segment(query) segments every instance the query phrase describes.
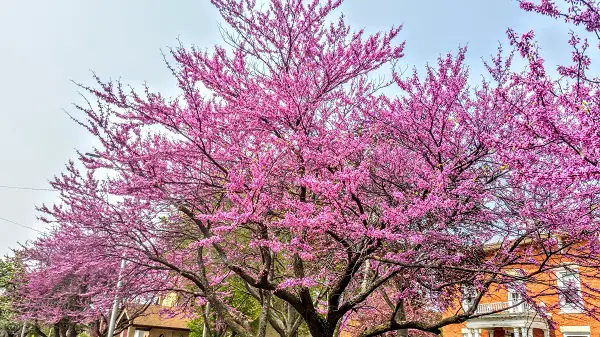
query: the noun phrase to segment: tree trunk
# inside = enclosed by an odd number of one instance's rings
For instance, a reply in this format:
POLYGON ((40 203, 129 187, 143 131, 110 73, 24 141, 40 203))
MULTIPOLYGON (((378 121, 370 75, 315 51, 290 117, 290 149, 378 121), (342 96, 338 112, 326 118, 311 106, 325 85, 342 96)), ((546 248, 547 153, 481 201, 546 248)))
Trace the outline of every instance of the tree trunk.
POLYGON ((204 323, 203 324, 202 337, 210 337, 211 334, 209 325, 210 315, 210 303, 206 303, 204 307, 203 314, 203 319, 204 323))
POLYGON ((90 337, 100 337, 100 324, 99 320, 94 320, 90 325, 90 337))
POLYGON ((259 319, 259 325, 257 333, 257 337, 265 337, 268 318, 267 317, 271 302, 271 295, 272 295, 270 291, 261 290, 262 303, 260 316, 259 319))
POLYGON ((40 328, 37 324, 38 323, 33 323, 32 325, 31 323, 31 328, 30 332, 32 332, 34 336, 39 337, 49 337, 43 332, 42 332, 40 328))
POLYGON ((288 303, 286 303, 287 313, 285 335, 280 337, 297 337, 298 335, 298 326, 294 326, 294 322, 295 323, 297 319, 301 319, 299 316, 298 312, 294 309, 292 305, 288 303))
POLYGON ((309 321, 308 319, 306 322, 308 326, 311 336, 312 337, 334 337, 335 329, 335 325, 332 327, 328 326, 326 322, 318 321, 312 319, 309 321))
POLYGON ((67 337, 76 337, 77 335, 77 327, 76 323, 70 323, 66 326, 68 326, 66 333, 67 337))
POLYGON ((61 324, 58 323, 54 324, 52 329, 53 337, 61 337, 60 334, 60 325, 61 324))
MULTIPOLYGON (((396 314, 395 319, 397 322, 406 320, 406 315, 404 305, 404 301, 405 300, 401 299, 399 305, 399 309, 396 314)), ((396 336, 399 337, 408 337, 408 329, 402 329, 396 331, 396 336)))

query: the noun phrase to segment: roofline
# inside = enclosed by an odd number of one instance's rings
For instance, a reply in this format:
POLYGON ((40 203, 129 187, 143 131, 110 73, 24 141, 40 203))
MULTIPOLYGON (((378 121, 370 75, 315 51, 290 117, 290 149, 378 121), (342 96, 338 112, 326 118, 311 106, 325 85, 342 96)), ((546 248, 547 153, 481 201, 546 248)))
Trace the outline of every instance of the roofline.
MULTIPOLYGON (((488 252, 497 250, 502 246, 502 242, 495 242, 497 243, 493 243, 485 245, 483 247, 484 252, 488 252)), ((525 237, 517 246, 521 246, 532 243, 534 239, 529 237, 525 237)), ((560 240, 563 238, 569 236, 566 234, 559 235, 555 234, 550 237, 554 237, 560 240)), ((550 236, 546 235, 543 235, 540 237, 544 238, 548 238, 550 236)))
POLYGON ((127 319, 127 321, 130 321, 131 320, 129 316, 128 312, 126 308, 125 307, 123 311, 116 320, 118 323, 123 317, 124 315, 127 319))
POLYGON ((129 326, 134 328, 138 327, 143 328, 150 328, 148 329, 157 328, 166 329, 184 331, 189 331, 192 329, 188 328, 182 328, 163 326, 144 325, 141 325, 133 324, 129 326))

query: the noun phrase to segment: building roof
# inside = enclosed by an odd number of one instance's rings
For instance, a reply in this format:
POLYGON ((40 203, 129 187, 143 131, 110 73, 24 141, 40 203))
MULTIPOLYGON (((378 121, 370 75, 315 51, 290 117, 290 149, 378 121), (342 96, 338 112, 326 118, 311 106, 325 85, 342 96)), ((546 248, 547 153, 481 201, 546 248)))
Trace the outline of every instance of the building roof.
POLYGON ((190 330, 188 326, 190 319, 179 313, 170 315, 160 312, 163 311, 167 311, 174 308, 170 307, 157 305, 150 305, 142 314, 134 318, 132 324, 134 326, 152 328, 162 328, 173 329, 190 330))
MULTIPOLYGON (((492 252, 497 250, 501 248, 503 244, 503 242, 496 242, 488 244, 487 244, 483 246, 483 250, 486 252, 492 252)), ((526 237, 518 243, 518 246, 522 246, 529 245, 535 242, 534 238, 528 237, 526 237)), ((561 240, 569 236, 566 234, 553 234, 552 237, 557 238, 555 239, 561 240)), ((539 238, 547 239, 549 236, 545 234, 541 234, 539 238)))

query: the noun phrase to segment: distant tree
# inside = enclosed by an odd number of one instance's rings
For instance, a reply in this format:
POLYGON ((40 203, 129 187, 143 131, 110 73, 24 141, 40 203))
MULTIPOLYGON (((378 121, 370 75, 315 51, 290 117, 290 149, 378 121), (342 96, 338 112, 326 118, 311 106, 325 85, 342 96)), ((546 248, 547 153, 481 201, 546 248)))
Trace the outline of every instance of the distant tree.
MULTIPOLYGON (((74 256, 82 257, 89 248, 80 244, 73 232, 66 235, 55 230, 52 235, 37 240, 20 252, 21 267, 19 271, 13 273, 12 306, 21 321, 30 322, 32 331, 40 337, 74 337, 84 332, 94 336, 107 336, 110 313, 116 293, 116 283, 119 276, 119 267, 120 261, 116 259, 112 261, 105 257, 94 265, 88 261, 84 264, 76 263, 74 256)), ((150 303, 154 294, 146 289, 135 288, 125 284, 119 291, 119 314, 127 308, 130 320, 120 320, 116 327, 116 334, 130 326, 132 319, 143 313, 150 303)))
POLYGON ((15 262, 15 258, 6 257, 0 260, 0 337, 11 337, 20 336, 21 330, 23 326, 23 322, 19 319, 18 315, 15 314, 11 299, 11 295, 14 290, 14 285, 13 280, 15 274, 19 268, 18 262, 15 262))

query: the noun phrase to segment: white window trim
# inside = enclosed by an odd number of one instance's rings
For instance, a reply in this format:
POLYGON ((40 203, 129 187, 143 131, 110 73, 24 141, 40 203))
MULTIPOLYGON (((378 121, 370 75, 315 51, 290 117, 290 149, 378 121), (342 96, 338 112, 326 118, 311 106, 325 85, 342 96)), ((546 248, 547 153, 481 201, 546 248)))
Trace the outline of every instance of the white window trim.
POLYGON ((561 289, 562 285, 562 275, 567 272, 567 268, 572 271, 575 271, 577 274, 577 283, 579 294, 579 298, 581 298, 580 307, 576 307, 569 305, 568 306, 564 304, 561 298, 562 295, 560 293, 558 294, 559 298, 559 303, 561 306, 560 313, 569 314, 580 313, 584 313, 584 305, 582 293, 581 288, 581 283, 580 276, 578 270, 578 266, 574 265, 570 265, 566 267, 557 268, 555 271, 556 279, 558 288, 561 289))
POLYGON ((469 310, 474 304, 473 302, 467 303, 464 298, 465 298, 465 295, 468 290, 472 290, 474 293, 474 297, 478 296, 477 295, 477 291, 474 286, 463 285, 462 290, 461 306, 462 308, 465 312, 469 310))
POLYGON ((557 238, 556 236, 557 243, 557 247, 562 250, 563 248, 563 243, 562 238, 558 236, 557 238))
POLYGON ((514 287, 509 286, 508 288, 507 286, 507 302, 509 306, 513 306, 518 303, 521 303, 516 306, 517 307, 512 307, 509 312, 521 312, 525 311, 525 307, 526 303, 524 302, 522 297, 521 294, 516 291, 515 291, 514 287), (517 300, 515 301, 512 296, 514 294, 518 295, 517 296, 517 300))
POLYGON ((562 326, 559 328, 563 336, 564 337, 589 337, 591 332, 590 326, 562 326))
POLYGON ((590 333, 588 332, 566 332, 562 333, 563 337, 590 337, 590 333))
POLYGON ((512 301, 512 294, 517 294, 520 301, 521 299, 522 301, 522 297, 520 293, 517 293, 519 292, 515 290, 515 286, 513 285, 509 285, 507 288, 507 299, 508 301, 512 301))
POLYGON ((560 328, 561 333, 590 333, 591 331, 590 326, 560 326, 559 330, 560 328))
POLYGON ((134 331, 134 337, 143 337, 147 331, 148 333, 149 331, 150 330, 141 329, 137 329, 137 327, 134 331))

